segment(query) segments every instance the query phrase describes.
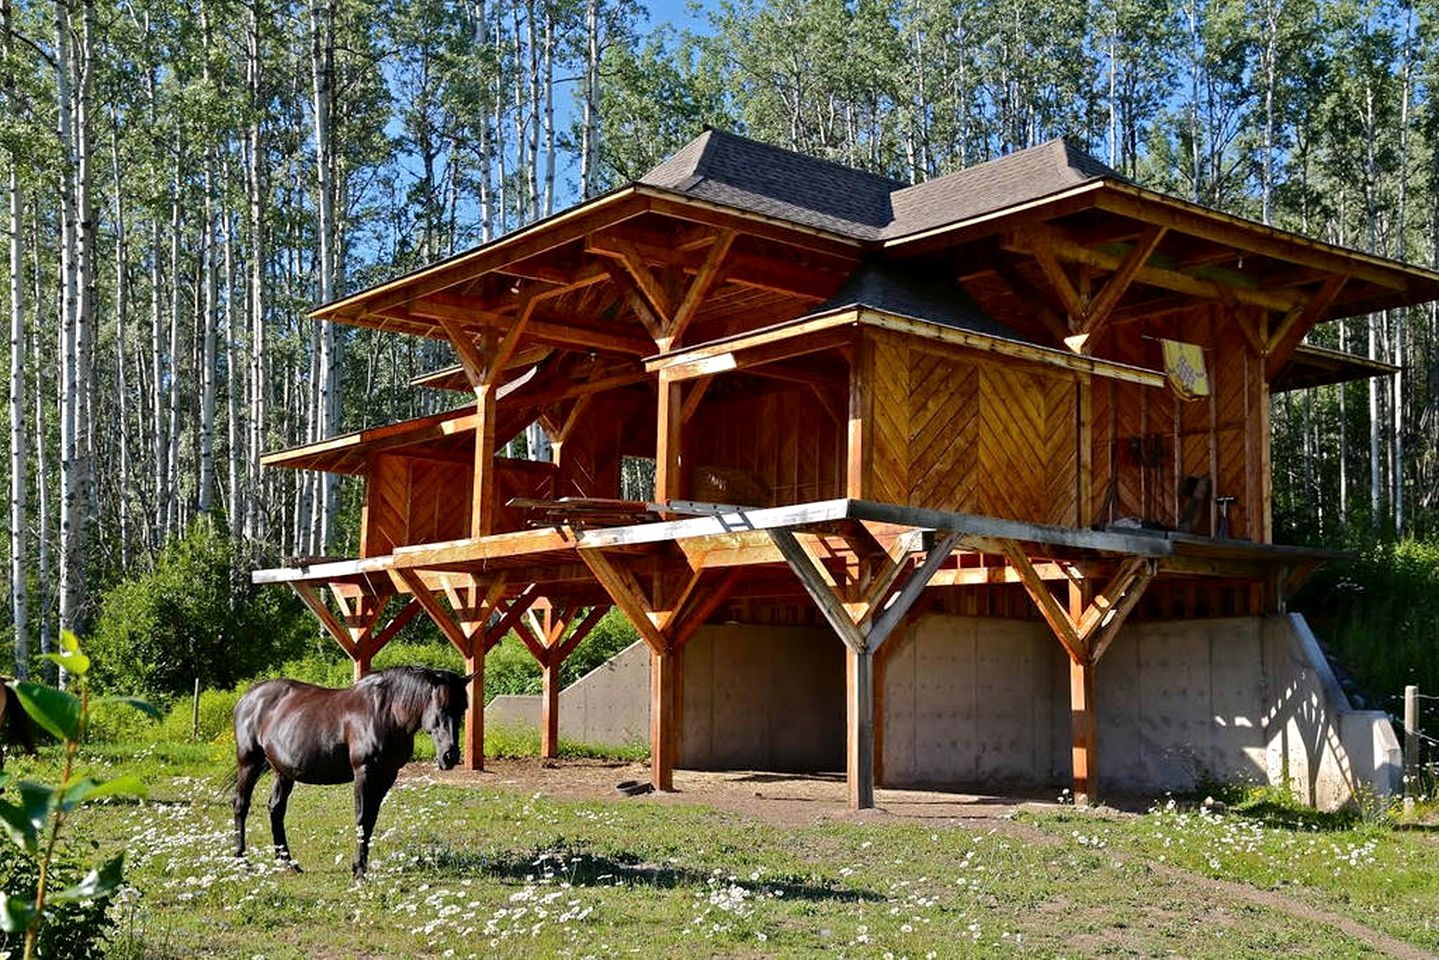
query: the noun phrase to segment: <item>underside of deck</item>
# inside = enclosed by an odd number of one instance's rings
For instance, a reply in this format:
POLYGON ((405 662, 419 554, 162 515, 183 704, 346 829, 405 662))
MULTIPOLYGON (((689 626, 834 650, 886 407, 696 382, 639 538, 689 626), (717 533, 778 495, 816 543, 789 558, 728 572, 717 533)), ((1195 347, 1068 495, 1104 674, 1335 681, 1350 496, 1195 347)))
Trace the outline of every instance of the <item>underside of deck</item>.
POLYGON ((1074 790, 1081 799, 1096 795, 1094 670, 1127 618, 1144 599, 1193 604, 1197 593, 1211 613, 1282 612, 1286 597, 1329 552, 1159 531, 1074 529, 854 499, 833 499, 772 508, 746 509, 679 501, 649 505, 661 519, 622 526, 586 526, 581 519, 523 531, 399 548, 389 555, 320 561, 254 572, 255 583, 289 583, 364 674, 378 651, 421 611, 430 617, 466 660, 472 678, 465 761, 482 768, 484 653, 514 630, 543 668, 542 751, 552 755, 557 747, 559 668, 611 604, 620 608, 650 648, 652 776, 657 789, 670 789, 676 749, 676 685, 684 645, 701 625, 717 616, 744 621, 767 606, 809 604, 844 645, 846 660, 846 763, 850 802, 858 808, 874 803, 874 660, 896 628, 941 593, 1019 584, 1070 660, 1074 790))

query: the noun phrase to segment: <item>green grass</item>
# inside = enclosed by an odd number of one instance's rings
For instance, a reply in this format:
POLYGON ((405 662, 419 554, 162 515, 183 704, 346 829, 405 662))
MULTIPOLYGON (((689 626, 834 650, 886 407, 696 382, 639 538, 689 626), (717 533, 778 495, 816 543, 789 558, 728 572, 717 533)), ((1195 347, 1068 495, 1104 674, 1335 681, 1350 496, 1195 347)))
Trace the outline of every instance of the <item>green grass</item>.
MULTIPOLYGON (((1346 825, 1292 827, 1262 816, 1204 817, 1174 809, 1136 817, 1060 811, 1003 819, 907 821, 875 816, 784 827, 701 806, 634 800, 562 803, 522 783, 506 790, 441 785, 423 777, 402 782, 387 799, 379 820, 370 880, 358 886, 348 876, 353 834, 350 787, 297 787, 289 814, 290 838, 302 875, 276 869, 262 844, 268 838, 262 781, 250 824, 252 855, 245 863, 231 858, 228 758, 220 744, 157 744, 135 758, 117 745, 85 753, 88 767, 136 769, 152 786, 149 802, 96 808, 77 821, 74 835, 87 860, 124 848, 133 901, 124 907, 113 955, 127 957, 335 957, 768 956, 927 957, 1136 955, 1349 957, 1368 955, 1362 942, 1282 908, 1206 885, 1222 879, 1330 910, 1430 949, 1439 947, 1431 916, 1439 897, 1439 836, 1431 832, 1346 825)), ((54 776, 54 756, 13 759, 16 776, 54 776)))

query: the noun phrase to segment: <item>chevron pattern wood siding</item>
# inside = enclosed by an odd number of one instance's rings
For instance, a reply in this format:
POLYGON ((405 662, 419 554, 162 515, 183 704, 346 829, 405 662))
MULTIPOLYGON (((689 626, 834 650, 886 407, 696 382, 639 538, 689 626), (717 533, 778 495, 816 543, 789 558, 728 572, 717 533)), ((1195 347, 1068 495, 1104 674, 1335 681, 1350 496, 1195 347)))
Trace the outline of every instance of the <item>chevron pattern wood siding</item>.
POLYGON ((1071 526, 1078 521, 1075 379, 1027 367, 990 363, 968 351, 932 349, 897 335, 876 335, 867 383, 873 394, 872 425, 867 437, 872 446, 864 495, 881 501, 1071 526))

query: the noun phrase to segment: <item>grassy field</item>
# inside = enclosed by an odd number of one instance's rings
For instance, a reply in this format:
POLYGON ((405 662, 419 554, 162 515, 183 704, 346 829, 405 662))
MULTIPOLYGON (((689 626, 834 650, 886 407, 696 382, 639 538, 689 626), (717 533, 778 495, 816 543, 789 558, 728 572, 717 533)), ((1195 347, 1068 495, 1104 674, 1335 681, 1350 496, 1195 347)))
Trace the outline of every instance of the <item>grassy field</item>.
MULTIPOLYGON (((479 788, 440 784, 416 767, 392 792, 381 814, 369 881, 355 885, 348 871, 353 833, 349 787, 300 787, 291 801, 289 837, 304 874, 281 871, 258 845, 247 862, 233 859, 224 749, 214 746, 160 744, 134 758, 119 746, 86 756, 90 769, 136 768, 151 786, 149 802, 96 808, 77 822, 72 837, 88 860, 110 850, 126 849, 129 889, 114 907, 119 922, 110 954, 119 957, 410 957, 807 956, 824 953, 840 957, 1066 956, 1425 956, 1439 949, 1439 832, 1309 818, 1264 804, 1218 817, 1164 804, 1142 816, 1038 807, 973 818, 857 816, 841 813, 805 826, 702 806, 639 800, 561 801, 522 783, 479 788)), ((7 767, 18 776, 53 776, 53 758, 14 758, 7 767)), ((267 841, 264 780, 251 819, 251 841, 267 841)))

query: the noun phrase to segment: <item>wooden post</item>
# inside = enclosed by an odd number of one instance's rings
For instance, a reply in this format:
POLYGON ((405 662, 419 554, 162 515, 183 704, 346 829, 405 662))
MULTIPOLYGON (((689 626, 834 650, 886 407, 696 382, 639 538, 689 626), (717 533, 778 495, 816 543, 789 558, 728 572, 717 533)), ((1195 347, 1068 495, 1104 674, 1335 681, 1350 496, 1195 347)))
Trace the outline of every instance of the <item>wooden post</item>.
POLYGON ((671 649, 662 651, 651 647, 651 782, 657 791, 673 791, 674 746, 673 727, 675 722, 674 711, 675 652, 671 649))
POLYGON ((542 714, 540 752, 542 758, 552 759, 558 756, 559 722, 560 664, 552 649, 547 662, 542 663, 542 714))
POLYGON ((194 690, 192 704, 192 740, 199 741, 200 714, 200 701, 201 687, 200 678, 197 676, 194 681, 194 690))
POLYGON ((1072 729, 1072 764, 1074 803, 1078 806, 1090 805, 1098 797, 1097 762, 1097 723, 1094 694, 1094 664, 1070 659, 1070 686, 1072 729))
POLYGON ((846 737, 847 797, 851 809, 867 809, 874 807, 874 752, 873 719, 874 690, 873 679, 873 654, 867 652, 861 653, 846 645, 846 698, 847 716, 846 737))
POLYGON ((682 436, 683 382, 670 379, 663 370, 659 376, 657 419, 657 439, 655 485, 654 499, 659 502, 680 498, 682 494, 681 474, 682 470, 682 436))
POLYGON ((471 516, 471 537, 481 537, 493 533, 495 526, 494 456, 496 409, 496 387, 492 382, 474 387, 476 402, 476 422, 471 516))
POLYGON ((1404 732, 1405 736, 1403 745, 1404 777, 1403 792, 1405 813, 1412 813, 1414 802, 1414 795, 1419 769, 1419 691, 1417 685, 1406 685, 1404 693, 1404 732))
POLYGON ((480 631, 471 640, 471 653, 466 659, 466 670, 471 676, 467 690, 469 703, 465 723, 465 745, 463 762, 466 769, 479 772, 484 770, 484 721, 485 657, 486 647, 484 634, 480 631))
POLYGON ((353 673, 354 681, 357 682, 372 673, 372 655, 367 645, 361 644, 356 647, 353 665, 353 673))

